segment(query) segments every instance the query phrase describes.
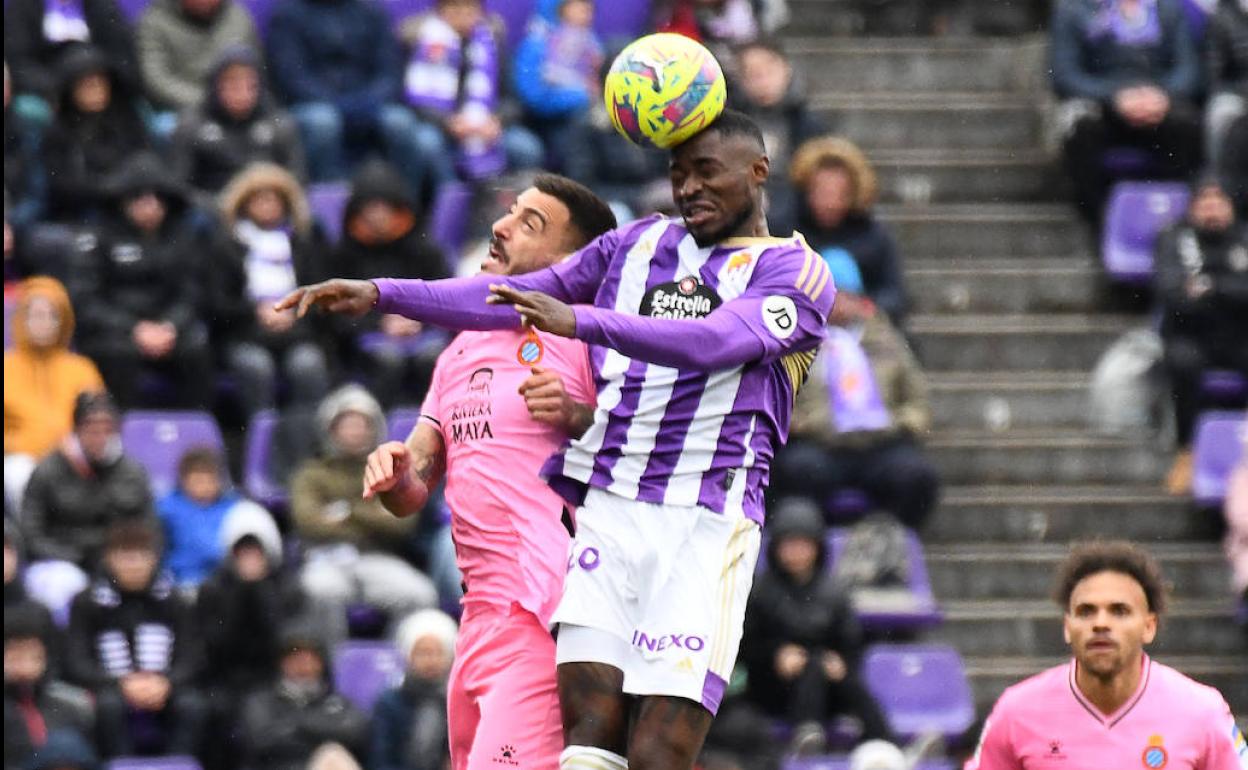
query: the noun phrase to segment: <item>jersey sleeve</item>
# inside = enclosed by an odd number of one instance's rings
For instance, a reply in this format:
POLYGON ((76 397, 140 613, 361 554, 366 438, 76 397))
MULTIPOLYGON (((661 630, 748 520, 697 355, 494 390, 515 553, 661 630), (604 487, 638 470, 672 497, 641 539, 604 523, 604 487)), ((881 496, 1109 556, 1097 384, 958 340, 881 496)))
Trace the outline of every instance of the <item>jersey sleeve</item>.
POLYGON ((828 267, 820 256, 806 247, 800 252, 790 251, 768 254, 761 260, 746 290, 737 298, 724 304, 717 312, 734 313, 764 347, 763 362, 771 362, 792 353, 816 349, 824 339, 827 319, 837 294, 828 267))
MULTIPOLYGON (((419 419, 442 433, 442 411, 441 402, 445 378, 443 374, 444 368, 441 361, 445 353, 438 358, 427 392, 421 404, 419 419)), ((448 351, 453 347, 448 345, 448 351)))
POLYGON ((1002 704, 1000 700, 984 724, 976 750, 964 765, 963 770, 1024 770, 1023 766, 1015 754, 1009 734, 1009 722, 1002 704))
POLYGON ((1202 764, 1198 765, 1198 770, 1248 770, 1248 743, 1243 732, 1235 721, 1228 705, 1223 700, 1221 707, 1223 713, 1211 721, 1207 752, 1202 764))

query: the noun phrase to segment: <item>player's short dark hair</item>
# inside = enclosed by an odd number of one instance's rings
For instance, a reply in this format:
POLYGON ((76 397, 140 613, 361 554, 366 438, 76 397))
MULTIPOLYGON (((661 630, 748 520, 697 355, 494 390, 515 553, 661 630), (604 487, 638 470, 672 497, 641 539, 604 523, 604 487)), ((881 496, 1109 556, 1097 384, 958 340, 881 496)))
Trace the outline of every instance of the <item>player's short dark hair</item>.
POLYGON ((179 479, 184 479, 193 472, 203 472, 212 473, 219 476, 222 469, 222 461, 216 450, 207 446, 196 446, 186 451, 181 457, 178 463, 177 474, 179 479))
POLYGON ((1110 541, 1096 540, 1075 545, 1058 569, 1054 592, 1054 599, 1064 611, 1068 611, 1071 596, 1078 583, 1087 577, 1104 572, 1113 572, 1129 576, 1139 584, 1145 595, 1149 611, 1158 615, 1164 611, 1166 600, 1166 586, 1157 560, 1141 547, 1126 541, 1110 541))
POLYGON ((566 177, 550 173, 540 173, 535 176, 532 186, 540 192, 552 196, 564 204, 569 211, 572 228, 575 232, 569 240, 569 244, 573 250, 580 249, 594 239, 617 226, 617 221, 614 213, 606 202, 586 186, 566 177))
POLYGON ((704 132, 718 132, 722 138, 739 137, 744 137, 755 143, 760 151, 765 152, 765 142, 760 128, 752 118, 744 113, 733 109, 725 109, 715 121, 706 128, 704 132))

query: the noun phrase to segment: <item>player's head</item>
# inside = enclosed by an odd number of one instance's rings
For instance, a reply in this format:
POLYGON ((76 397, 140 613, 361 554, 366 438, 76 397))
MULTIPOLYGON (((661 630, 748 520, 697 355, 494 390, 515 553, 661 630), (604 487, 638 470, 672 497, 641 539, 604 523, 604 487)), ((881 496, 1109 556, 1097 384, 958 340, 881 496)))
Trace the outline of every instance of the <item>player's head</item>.
POLYGON ((769 163, 761 131, 751 118, 735 110, 725 110, 709 127, 672 149, 669 173, 674 201, 695 241, 704 247, 733 236, 755 235, 759 224, 763 222, 762 194, 769 172, 769 163))
POLYGON ((511 209, 491 226, 492 235, 488 255, 481 267, 482 272, 500 275, 520 275, 549 267, 567 255, 581 248, 600 235, 616 226, 616 218, 607 203, 586 187, 568 178, 543 172, 537 175, 532 184, 519 195, 511 209))
POLYGON ((1096 541, 1075 546, 1059 569, 1054 596, 1064 612, 1064 635, 1081 669, 1108 682, 1137 663, 1144 646, 1154 639, 1165 601, 1165 588, 1158 564, 1152 556, 1137 546, 1123 541, 1096 541))

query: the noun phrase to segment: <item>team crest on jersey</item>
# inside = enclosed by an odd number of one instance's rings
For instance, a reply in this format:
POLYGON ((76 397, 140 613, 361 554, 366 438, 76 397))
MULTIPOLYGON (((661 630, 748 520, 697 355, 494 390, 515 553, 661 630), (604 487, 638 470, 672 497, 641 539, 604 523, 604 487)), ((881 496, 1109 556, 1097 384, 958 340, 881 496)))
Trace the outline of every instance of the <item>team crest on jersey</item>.
POLYGON ((706 317, 722 303, 720 296, 693 276, 691 275, 674 282, 668 282, 655 286, 643 297, 639 314, 656 318, 673 319, 698 319, 706 317))
POLYGON ((1164 741, 1162 736, 1154 734, 1150 736, 1148 745, 1144 750, 1142 754, 1142 762, 1144 767, 1153 770, 1161 770, 1168 764, 1168 754, 1164 746, 1164 741))
POLYGON ((536 333, 530 330, 524 341, 520 345, 517 350, 517 359, 520 364, 530 366, 536 365, 541 361, 544 354, 544 345, 536 333))
POLYGON ((737 271, 746 269, 750 266, 754 259, 753 255, 750 251, 746 250, 734 253, 727 262, 725 269, 726 274, 731 274, 737 271))

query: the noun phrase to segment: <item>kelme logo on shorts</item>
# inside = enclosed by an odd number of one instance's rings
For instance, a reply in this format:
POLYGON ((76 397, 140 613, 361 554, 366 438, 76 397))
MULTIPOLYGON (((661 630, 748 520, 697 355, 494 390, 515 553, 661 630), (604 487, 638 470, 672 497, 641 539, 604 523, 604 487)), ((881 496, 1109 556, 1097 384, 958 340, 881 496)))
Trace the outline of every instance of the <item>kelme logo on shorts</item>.
POLYGON ((678 634, 665 634, 652 637, 641 631, 635 630, 631 642, 633 646, 653 652, 663 651, 669 649, 682 649, 694 652, 701 651, 705 646, 705 641, 702 636, 678 634))

